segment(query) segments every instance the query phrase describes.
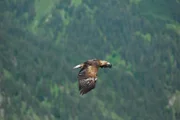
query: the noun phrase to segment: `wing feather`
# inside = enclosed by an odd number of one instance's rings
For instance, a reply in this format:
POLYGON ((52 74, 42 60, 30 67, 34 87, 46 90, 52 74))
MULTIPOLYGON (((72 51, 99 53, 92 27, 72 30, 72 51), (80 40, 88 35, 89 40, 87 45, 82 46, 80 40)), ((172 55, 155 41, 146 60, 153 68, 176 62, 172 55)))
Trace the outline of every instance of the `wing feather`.
POLYGON ((79 86, 80 94, 83 94, 81 95, 85 94, 95 88, 95 86, 97 78, 86 78, 88 79, 83 79, 79 80, 79 86))
POLYGON ((97 77, 96 75, 97 71, 96 66, 94 66, 89 62, 91 61, 87 61, 86 63, 85 61, 83 68, 80 70, 78 75, 79 85, 80 94, 82 94, 82 95, 86 93, 95 88, 96 80, 97 82, 97 77))

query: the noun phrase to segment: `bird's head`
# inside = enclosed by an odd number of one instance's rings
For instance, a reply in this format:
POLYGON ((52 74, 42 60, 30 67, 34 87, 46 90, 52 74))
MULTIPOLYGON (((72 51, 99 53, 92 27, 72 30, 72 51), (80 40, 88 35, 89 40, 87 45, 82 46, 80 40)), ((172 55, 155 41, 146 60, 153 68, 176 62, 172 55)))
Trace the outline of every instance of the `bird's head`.
POLYGON ((99 66, 102 68, 111 68, 112 66, 112 64, 107 61, 103 60, 99 60, 99 66))

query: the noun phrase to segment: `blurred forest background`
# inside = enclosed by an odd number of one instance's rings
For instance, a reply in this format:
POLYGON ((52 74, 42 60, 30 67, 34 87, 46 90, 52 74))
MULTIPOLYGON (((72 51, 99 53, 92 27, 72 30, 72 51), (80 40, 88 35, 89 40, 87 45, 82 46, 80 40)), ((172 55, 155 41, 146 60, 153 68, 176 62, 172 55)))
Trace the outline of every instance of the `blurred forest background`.
POLYGON ((180 0, 1 0, 0 3, 0 120, 179 120, 180 118, 180 0), (107 60, 113 64, 113 69, 100 69, 99 73, 99 77, 96 88, 84 96, 79 95, 77 79, 78 70, 71 69, 76 65, 92 58, 97 58, 107 60))

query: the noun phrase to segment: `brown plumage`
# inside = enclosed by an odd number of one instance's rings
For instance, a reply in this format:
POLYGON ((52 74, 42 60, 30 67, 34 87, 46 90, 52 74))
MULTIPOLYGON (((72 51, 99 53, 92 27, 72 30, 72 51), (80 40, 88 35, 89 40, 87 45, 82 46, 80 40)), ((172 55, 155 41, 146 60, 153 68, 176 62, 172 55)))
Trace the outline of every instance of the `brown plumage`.
POLYGON ((97 79, 97 74, 99 67, 103 68, 104 66, 104 68, 108 67, 110 68, 113 66, 108 62, 103 60, 91 59, 93 60, 89 60, 85 62, 74 67, 74 69, 78 68, 82 68, 81 69, 79 72, 78 76, 79 88, 80 94, 83 94, 81 95, 85 94, 91 90, 95 88, 96 83, 97 79))

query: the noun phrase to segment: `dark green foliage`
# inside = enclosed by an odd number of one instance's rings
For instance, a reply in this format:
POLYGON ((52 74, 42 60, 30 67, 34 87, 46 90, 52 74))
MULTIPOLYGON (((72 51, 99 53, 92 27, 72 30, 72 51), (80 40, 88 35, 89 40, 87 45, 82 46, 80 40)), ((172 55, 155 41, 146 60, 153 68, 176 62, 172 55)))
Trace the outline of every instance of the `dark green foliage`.
POLYGON ((169 1, 158 0, 160 1, 149 0, 145 1, 141 0, 98 0, 55 0, 51 1, 47 0, 4 0, 0 2, 0 69, 0 119, 5 120, 82 120, 169 120, 179 119, 179 103, 177 99, 171 106, 169 102, 173 100, 173 96, 177 95, 179 100, 180 83, 179 81, 180 75, 180 17, 180 3, 176 0, 169 1), (99 77, 96 88, 86 95, 82 96, 79 95, 77 79, 77 71, 72 70, 73 66, 92 58, 106 59, 113 64, 113 69, 101 69, 99 72, 99 77))

